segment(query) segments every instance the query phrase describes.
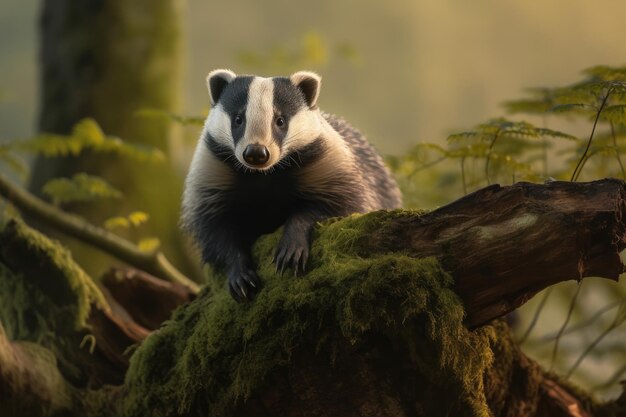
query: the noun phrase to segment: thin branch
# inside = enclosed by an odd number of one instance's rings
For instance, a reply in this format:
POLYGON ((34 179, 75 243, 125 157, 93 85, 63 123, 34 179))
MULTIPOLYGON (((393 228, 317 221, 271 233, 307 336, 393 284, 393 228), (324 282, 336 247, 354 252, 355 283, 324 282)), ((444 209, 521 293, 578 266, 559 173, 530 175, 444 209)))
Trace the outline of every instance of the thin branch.
MULTIPOLYGON (((563 332, 562 336, 581 330, 592 325, 602 316, 607 312, 617 307, 623 303, 626 299, 624 298, 613 302, 605 306, 596 312, 589 318, 584 322, 570 327, 563 332)), ((540 343, 546 343, 554 341, 558 334, 557 332, 553 332, 555 333, 547 334, 535 340, 540 343)))
MULTIPOLYGON (((542 154, 543 170, 543 174, 546 179, 548 176, 548 151, 547 153, 548 146, 548 142, 546 136, 542 137, 542 154)), ((546 114, 545 111, 542 115, 542 127, 544 128, 548 128, 547 123, 546 114)))
POLYGON ((598 121, 601 113, 605 106, 613 88, 609 88, 609 89, 604 97, 596 115, 590 136, 587 143, 585 150, 574 170, 571 177, 570 182, 576 182, 583 168, 583 162, 586 161, 587 154, 590 148, 598 121))
POLYGON ((616 328, 620 326, 624 321, 623 315, 618 311, 614 320, 585 350, 578 358, 575 363, 567 373, 566 378, 569 379, 584 359, 608 334, 616 328))
POLYGON ((580 281, 572 298, 570 304, 566 318, 559 330, 556 337, 552 353, 551 361, 551 365, 550 370, 553 366, 558 352, 559 345, 561 338, 567 327, 572 316, 580 290, 582 286, 582 281, 580 281))
POLYGON ((134 244, 104 229, 95 226, 79 216, 67 213, 42 200, 25 190, 13 184, 4 176, 0 174, 0 195, 4 197, 23 212, 58 230, 83 242, 93 246, 127 263, 132 266, 147 272, 157 277, 184 285, 195 293, 199 292, 199 286, 175 268, 167 259, 161 251, 147 252, 142 251, 134 244))
POLYGON ((490 157, 492 150, 497 140, 500 133, 500 128, 494 135, 494 136, 491 142, 486 155, 485 172, 487 183, 489 186, 491 183, 489 177, 489 173, 490 157))
POLYGON ((462 156, 461 159, 461 173, 463 189, 463 195, 467 195, 467 187, 465 169, 465 156, 462 156))
POLYGON ((528 338, 530 334, 535 327, 538 321, 540 315, 544 308, 549 297, 553 287, 549 287, 542 298, 539 305, 536 309, 530 324, 522 337, 519 341, 519 344, 522 345, 528 338))
POLYGON ((615 131, 614 124, 611 120, 610 125, 611 133, 612 137, 613 145, 615 149, 616 157, 621 170, 622 178, 626 180, 626 172, 622 163, 619 150, 617 146, 616 134, 615 131))
POLYGON ((613 386, 619 381, 621 376, 625 373, 626 373, 626 364, 623 365, 623 366, 613 373, 613 374, 608 380, 603 383, 592 388, 591 391, 593 393, 600 390, 608 388, 613 386))
POLYGON ((425 163, 419 167, 414 169, 409 175, 410 178, 412 178, 419 172, 429 168, 438 164, 444 161, 448 158, 447 156, 443 156, 443 157, 436 159, 436 160, 425 163))

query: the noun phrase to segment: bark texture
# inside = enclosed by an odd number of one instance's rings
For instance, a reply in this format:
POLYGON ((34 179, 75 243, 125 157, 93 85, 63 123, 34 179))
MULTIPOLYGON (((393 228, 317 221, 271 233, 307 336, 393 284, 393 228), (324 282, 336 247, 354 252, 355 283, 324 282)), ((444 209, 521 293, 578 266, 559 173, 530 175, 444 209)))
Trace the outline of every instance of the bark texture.
POLYGON ((389 222, 369 236, 364 249, 368 251, 408 251, 414 257, 437 256, 454 276, 456 291, 464 301, 468 325, 476 326, 502 316, 518 307, 547 286, 563 281, 595 276, 616 280, 624 270, 619 254, 626 246, 625 224, 622 220, 624 214, 626 193, 620 180, 603 180, 586 183, 554 182, 547 184, 518 183, 509 187, 493 185, 477 191, 417 219, 403 216, 389 222))

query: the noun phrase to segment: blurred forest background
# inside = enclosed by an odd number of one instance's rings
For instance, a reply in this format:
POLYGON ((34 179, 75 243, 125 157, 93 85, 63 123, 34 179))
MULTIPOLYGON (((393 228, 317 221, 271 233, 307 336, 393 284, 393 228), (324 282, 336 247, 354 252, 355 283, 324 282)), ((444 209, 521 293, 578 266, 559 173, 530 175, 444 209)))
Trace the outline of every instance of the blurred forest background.
MULTIPOLYGON (((581 159, 586 165, 577 178, 581 180, 625 175, 620 155, 626 150, 624 69, 581 71, 598 65, 618 67, 626 63, 623 22, 626 4, 620 0, 543 2, 375 1, 232 1, 220 3, 193 1, 111 2, 110 15, 85 20, 77 10, 74 19, 57 19, 69 2, 11 1, 0 5, 0 151, 13 150, 29 169, 13 169, 7 161, 0 162, 0 170, 67 211, 75 211, 133 241, 146 251, 159 245, 183 271, 200 279, 199 261, 177 229, 181 187, 202 120, 209 110, 204 77, 213 68, 229 68, 240 74, 285 75, 297 69, 312 69, 322 74, 321 108, 342 116, 363 131, 388 159, 403 186, 407 207, 434 208, 490 183, 553 178, 569 180, 581 159), (107 77, 94 88, 89 75, 77 71, 67 78, 42 68, 42 56, 49 67, 58 69, 83 59, 96 62, 107 77), (583 153, 596 116, 604 110, 602 99, 610 95, 596 133, 596 144, 589 154, 583 153), (64 24, 86 33, 102 31, 95 44, 85 44, 80 36, 65 36, 64 24), (59 137, 44 132, 74 139, 75 149, 54 145, 59 137), (107 141, 107 135, 115 135, 137 147, 107 141), (85 99, 80 92, 93 87, 94 93, 85 99), (83 100, 89 101, 88 111, 81 112, 83 100), (57 176, 74 179, 52 182, 57 176), (97 155, 107 149, 115 155, 97 155), (107 22, 124 22, 107 28, 107 22), (47 19, 40 18, 45 6, 47 19)), ((538 296, 520 310, 516 330, 525 350, 542 363, 607 399, 619 393, 619 380, 626 378, 626 284, 588 278, 581 286, 572 281, 538 296), (528 332, 540 304, 546 300, 532 332, 528 332)), ((96 278, 114 261, 67 239, 78 261, 96 278)), ((2 205, 5 218, 12 208, 2 205)))

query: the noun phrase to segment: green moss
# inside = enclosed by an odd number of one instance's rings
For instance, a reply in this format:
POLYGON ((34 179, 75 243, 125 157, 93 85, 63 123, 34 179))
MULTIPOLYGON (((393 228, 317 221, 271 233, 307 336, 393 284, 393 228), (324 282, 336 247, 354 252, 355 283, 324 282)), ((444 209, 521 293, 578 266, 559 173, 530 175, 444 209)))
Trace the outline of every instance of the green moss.
MULTIPOLYGON (((344 343, 353 345, 361 343, 374 333, 402 339, 413 348, 422 377, 450 393, 449 399, 459 398, 455 408, 465 410, 469 416, 488 416, 489 412, 482 387, 484 371, 492 361, 491 345, 495 337, 495 331, 489 326, 471 333, 462 324, 464 313, 461 302, 452 290, 453 281, 434 258, 416 259, 400 254, 361 256, 368 233, 395 216, 415 215, 415 212, 377 212, 332 221, 319 228, 312 249, 309 272, 301 277, 275 275, 271 259, 281 231, 260 239, 253 251, 265 286, 252 303, 236 304, 223 288, 223 277, 215 273, 213 278, 220 282, 220 290, 213 292, 205 291, 191 304, 177 312, 171 321, 148 338, 133 356, 126 381, 129 392, 126 404, 128 415, 141 415, 148 410, 159 410, 154 415, 184 414, 200 407, 200 412, 213 416, 228 415, 236 401, 247 398, 269 373, 289 364, 293 350, 306 344, 344 343)), ((333 349, 318 349, 323 353, 333 349)))
POLYGON ((6 330, 9 339, 15 340, 35 342, 49 349, 54 353, 65 376, 74 381, 82 379, 82 374, 79 368, 73 363, 76 353, 80 348, 76 339, 79 331, 88 330, 87 322, 92 302, 103 307, 107 305, 102 293, 95 284, 71 258, 70 253, 57 242, 49 239, 18 220, 11 220, 0 234, 0 319, 6 330))
MULTIPOLYGON (((48 297, 58 306, 69 306, 74 308, 73 319, 74 329, 85 328, 90 309, 90 304, 94 303, 103 307, 107 304, 102 293, 93 281, 72 259, 70 252, 59 243, 48 238, 39 232, 29 227, 20 220, 13 220, 5 227, 0 237, 3 247, 1 251, 0 260, 12 270, 22 272, 28 275, 24 280, 38 289, 48 297)), ((9 303, 15 306, 19 308, 18 303, 9 303)))

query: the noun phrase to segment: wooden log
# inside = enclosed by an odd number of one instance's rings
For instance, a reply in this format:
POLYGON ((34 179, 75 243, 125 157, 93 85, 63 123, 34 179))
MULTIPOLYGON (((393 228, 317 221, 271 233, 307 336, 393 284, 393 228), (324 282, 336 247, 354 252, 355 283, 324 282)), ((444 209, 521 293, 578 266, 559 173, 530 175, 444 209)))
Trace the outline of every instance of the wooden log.
POLYGON ((513 311, 542 289, 559 282, 595 276, 616 280, 625 269, 618 254, 626 247, 624 216, 626 191, 624 182, 620 180, 606 179, 587 183, 553 182, 546 184, 519 183, 509 186, 493 185, 479 190, 445 206, 419 217, 409 215, 399 217, 388 222, 368 237, 367 251, 408 251, 414 257, 437 256, 454 276, 456 283, 456 291, 465 303, 468 326, 475 327, 513 311))

